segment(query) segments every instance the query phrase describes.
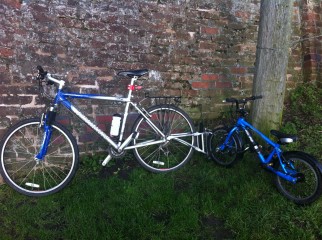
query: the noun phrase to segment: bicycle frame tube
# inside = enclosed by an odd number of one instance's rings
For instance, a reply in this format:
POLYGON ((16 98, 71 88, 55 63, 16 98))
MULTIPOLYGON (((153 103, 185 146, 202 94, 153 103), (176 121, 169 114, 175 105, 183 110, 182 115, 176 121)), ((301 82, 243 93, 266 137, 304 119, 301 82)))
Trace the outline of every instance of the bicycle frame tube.
MULTIPOLYGON (((165 137, 163 133, 157 128, 136 104, 130 101, 132 90, 129 90, 128 98, 116 97, 112 97, 100 95, 92 94, 66 93, 59 89, 53 102, 56 107, 61 104, 76 115, 102 137, 114 148, 123 150, 127 146, 120 143, 120 141, 123 137, 124 131, 128 114, 129 107, 130 103, 147 121, 150 125, 160 136, 165 137), (122 102, 126 104, 122 123, 120 133, 119 139, 119 143, 115 143, 109 136, 100 129, 90 120, 75 107, 67 98, 86 99, 92 99, 109 101, 113 101, 122 102)), ((38 159, 42 159, 47 152, 47 148, 51 134, 51 126, 46 124, 45 123, 44 129, 45 131, 43 143, 39 153, 36 157, 38 159)), ((166 140, 160 140, 152 143, 140 144, 142 146, 164 142, 166 140)), ((132 134, 125 141, 128 145, 133 134, 132 134)))
MULTIPOLYGON (((114 149, 121 150, 126 150, 138 147, 143 147, 149 145, 163 143, 170 139, 165 139, 165 136, 163 132, 159 130, 149 118, 149 114, 145 110, 140 108, 136 103, 132 103, 131 100, 132 91, 134 90, 133 85, 137 78, 138 77, 133 77, 129 86, 128 91, 128 97, 113 97, 95 94, 87 94, 64 92, 62 88, 58 88, 56 95, 53 102, 54 106, 53 109, 61 104, 77 116, 96 132, 111 145, 114 149), (67 98, 84 99, 91 99, 107 101, 114 101, 118 102, 125 103, 125 108, 121 125, 119 139, 117 143, 114 141, 105 133, 100 129, 89 119, 76 108, 67 98), (129 108, 130 104, 143 116, 154 131, 162 137, 162 140, 156 141, 152 141, 142 142, 135 146, 126 146, 138 135, 135 133, 131 133, 129 137, 122 142, 126 124, 129 108)), ((45 132, 43 142, 40 150, 36 158, 40 160, 46 155, 47 150, 51 135, 52 126, 45 121, 44 128, 45 132)), ((181 135, 175 136, 168 136, 177 140, 178 138, 187 136, 185 134, 181 135)), ((190 134, 194 136, 194 133, 190 134)))
POLYGON ((277 144, 269 139, 265 135, 250 124, 243 118, 239 118, 237 121, 236 126, 231 129, 226 138, 224 143, 220 146, 221 151, 222 150, 228 145, 229 141, 234 133, 235 132, 239 130, 245 132, 249 140, 253 143, 254 141, 252 137, 247 129, 248 128, 255 132, 257 134, 267 143, 273 147, 273 149, 269 156, 268 156, 266 160, 259 150, 257 153, 262 163, 266 163, 270 162, 272 158, 275 154, 280 155, 280 151, 279 144, 277 144))
MULTIPOLYGON (((274 142, 267 137, 265 135, 250 124, 243 118, 239 118, 237 121, 236 126, 232 128, 225 140, 225 141, 220 147, 221 151, 222 150, 228 145, 229 141, 229 140, 232 136, 234 132, 238 131, 240 129, 245 132, 247 136, 252 143, 254 143, 254 141, 252 137, 247 129, 248 128, 255 132, 258 135, 267 143, 273 147, 273 149, 270 153, 266 159, 265 158, 260 151, 256 151, 258 156, 263 164, 267 164, 271 161, 274 155, 276 155, 280 161, 282 167, 284 171, 284 172, 279 171, 268 165, 267 165, 267 169, 268 169, 276 174, 281 177, 293 183, 296 183, 297 179, 298 178, 293 177, 288 174, 285 173, 289 172, 286 170, 284 165, 281 160, 281 152, 280 145, 274 142)), ((293 172, 290 173, 294 173, 294 170, 293 172)))
MULTIPOLYGON (((261 132, 250 124, 243 118, 239 118, 236 125, 240 128, 242 128, 244 132, 245 130, 247 135, 250 140, 251 136, 248 134, 247 133, 247 128, 251 129, 253 131, 258 135, 267 143, 273 147, 273 150, 271 154, 270 155, 275 155, 272 153, 278 154, 279 156, 280 150, 280 145, 274 142, 267 137, 261 132)), ((266 160, 260 152, 258 152, 260 159, 263 163, 267 163, 271 160, 270 156, 266 160)))

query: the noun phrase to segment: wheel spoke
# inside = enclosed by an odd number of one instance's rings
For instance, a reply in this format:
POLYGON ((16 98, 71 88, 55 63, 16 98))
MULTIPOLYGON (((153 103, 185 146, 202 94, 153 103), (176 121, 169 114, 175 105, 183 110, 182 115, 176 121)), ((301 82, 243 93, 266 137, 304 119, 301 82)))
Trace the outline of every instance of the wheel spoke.
POLYGON ((10 129, 6 139, 2 147, 1 163, 1 170, 7 183, 16 190, 26 195, 33 196, 47 195, 55 192, 59 190, 71 180, 75 173, 78 162, 78 151, 76 142, 67 131, 61 125, 53 124, 51 140, 47 148, 47 153, 42 160, 35 160, 34 157, 41 147, 43 135, 39 130, 39 121, 31 119, 32 120, 25 120, 10 129))
MULTIPOLYGON (((185 135, 184 140, 176 141, 177 139, 166 140, 162 143, 145 147, 141 147, 134 149, 134 154, 141 165, 147 169, 154 172, 169 171, 176 170, 190 159, 193 151, 194 137, 192 136, 186 137, 185 135)), ((189 117, 181 110, 172 106, 166 105, 162 105, 160 106, 155 106, 148 110, 151 116, 151 120, 156 127, 167 137, 173 134, 178 134, 178 139, 180 134, 189 133, 193 133, 194 129, 193 124, 189 117)), ((155 141, 160 140, 160 136, 157 135, 150 125, 146 123, 143 117, 135 123, 134 130, 139 133, 139 138, 134 140, 134 145, 140 143, 147 141, 155 141)))
MULTIPOLYGON (((291 152, 283 154, 284 159, 287 164, 286 169, 291 171, 286 171, 286 175, 288 173, 294 176, 303 176, 296 184, 292 183, 278 176, 276 178, 276 184, 278 189, 284 196, 298 204, 307 204, 312 202, 320 196, 322 191, 321 186, 321 175, 318 171, 314 164, 311 160, 291 152)), ((281 165, 279 165, 279 170, 283 173, 283 169, 281 165)))

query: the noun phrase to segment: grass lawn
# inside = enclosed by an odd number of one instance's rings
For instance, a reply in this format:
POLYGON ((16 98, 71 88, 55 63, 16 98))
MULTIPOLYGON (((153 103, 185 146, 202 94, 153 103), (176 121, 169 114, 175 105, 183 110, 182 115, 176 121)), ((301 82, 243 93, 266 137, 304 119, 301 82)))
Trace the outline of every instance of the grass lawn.
POLYGON ((0 239, 56 239, 206 239, 322 239, 322 198, 310 206, 300 207, 290 202, 277 192, 273 183, 273 175, 260 168, 255 155, 246 155, 243 160, 230 169, 220 167, 202 155, 196 154, 188 165, 176 172, 168 174, 155 174, 147 172, 136 164, 134 158, 128 154, 125 160, 117 159, 115 165, 99 169, 95 165, 87 164, 90 160, 84 160, 73 182, 62 191, 50 196, 39 198, 26 197, 15 192, 5 185, 0 186, 0 239))

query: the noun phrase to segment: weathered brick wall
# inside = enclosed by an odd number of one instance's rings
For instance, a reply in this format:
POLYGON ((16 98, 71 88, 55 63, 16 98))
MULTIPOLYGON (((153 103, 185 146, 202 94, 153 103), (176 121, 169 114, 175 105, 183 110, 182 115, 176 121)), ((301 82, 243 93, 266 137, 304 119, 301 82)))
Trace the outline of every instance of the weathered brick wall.
MULTIPOLYGON (((119 70, 146 68, 152 70, 149 78, 141 82, 151 94, 179 95, 183 97, 181 106, 197 121, 202 117, 209 120, 217 117, 222 106, 221 101, 225 96, 251 94, 254 69, 260 0, 193 0, 189 1, 143 0, 134 1, 124 0, 98 0, 94 1, 84 0, 23 0, 0 0, 0 137, 9 125, 22 118, 33 116, 44 111, 45 103, 38 95, 36 83, 32 81, 36 65, 41 64, 47 71, 63 75, 71 89, 84 93, 125 94, 128 80, 114 77, 119 70)), ((321 33, 321 2, 298 0, 294 5, 292 46, 287 81, 288 88, 292 88, 296 82, 302 81, 302 74, 311 79, 312 76, 321 77, 316 73, 320 63, 321 49, 318 38, 302 42, 303 31, 308 37, 321 33)), ((118 106, 101 105, 97 102, 76 101, 80 107, 107 132, 109 128, 110 115, 118 111, 118 106)), ((74 132, 83 152, 92 149, 97 140, 94 134, 89 134, 90 130, 63 111, 61 120, 74 126, 74 132)), ((143 92, 138 95, 143 97, 143 92)))
POLYGON ((316 82, 321 88, 322 84, 322 2, 319 0, 308 1, 307 1, 301 6, 302 20, 301 25, 302 39, 303 39, 301 47, 303 59, 303 77, 305 81, 311 81, 316 82))

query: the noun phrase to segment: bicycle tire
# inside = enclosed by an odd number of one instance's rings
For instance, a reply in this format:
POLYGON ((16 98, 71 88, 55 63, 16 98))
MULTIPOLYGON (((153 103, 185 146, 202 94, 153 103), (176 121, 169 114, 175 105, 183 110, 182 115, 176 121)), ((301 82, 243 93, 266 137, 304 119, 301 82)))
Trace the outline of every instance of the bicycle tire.
MULTIPOLYGON (((194 150, 193 147, 195 143, 195 137, 191 136, 181 137, 179 138, 185 141, 190 145, 186 145, 176 139, 172 139, 163 143, 150 145, 143 147, 134 148, 134 154, 139 164, 149 171, 157 173, 174 171, 186 164, 191 158, 194 150)), ((187 133, 194 133, 195 131, 194 125, 190 117, 181 109, 173 105, 159 105, 153 106, 146 110, 150 114, 150 119, 166 137, 172 134, 187 133)), ((134 123, 132 131, 138 133, 138 138, 134 139, 133 142, 134 146, 143 142, 161 140, 161 137, 151 127, 143 116, 139 116, 135 123, 134 123)))
POLYGON ((79 154, 76 140, 66 128, 57 122, 52 123, 53 130, 47 153, 43 160, 34 160, 40 148, 43 137, 43 127, 40 127, 40 119, 35 118, 22 121, 11 127, 5 135, 0 144, 1 153, 0 172, 7 184, 18 192, 28 196, 45 196, 60 191, 71 181, 75 174, 78 166, 79 158, 79 154))
POLYGON ((229 167, 230 167, 235 164, 238 159, 242 156, 240 153, 242 148, 241 145, 242 145, 240 140, 236 134, 234 133, 231 138, 224 150, 219 150, 219 146, 223 144, 225 140, 228 135, 229 131, 227 128, 223 127, 218 127, 212 131, 212 133, 209 138, 208 143, 208 151, 211 158, 213 160, 218 164, 222 166, 229 167))
MULTIPOLYGON (((321 173, 318 168, 315 162, 311 159, 303 154, 299 154, 295 152, 286 152, 282 154, 284 160, 288 163, 292 163, 288 166, 292 169, 294 169, 301 174, 303 174, 303 179, 294 184, 288 181, 277 175, 276 174, 275 183, 277 188, 280 193, 290 200, 299 205, 306 205, 311 203, 318 199, 322 193, 322 180, 321 173)), ((279 162, 277 168, 279 171, 283 171, 281 166, 279 162)))

